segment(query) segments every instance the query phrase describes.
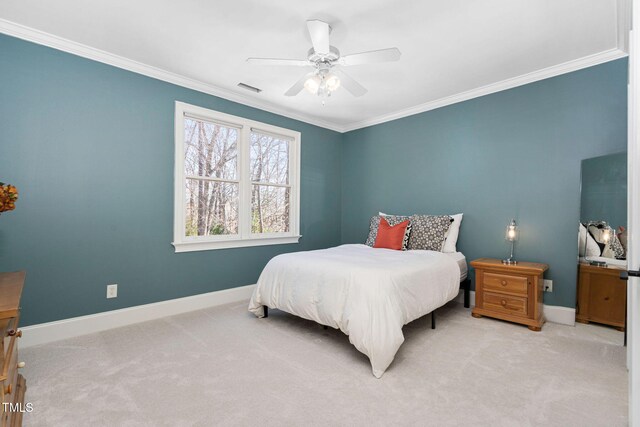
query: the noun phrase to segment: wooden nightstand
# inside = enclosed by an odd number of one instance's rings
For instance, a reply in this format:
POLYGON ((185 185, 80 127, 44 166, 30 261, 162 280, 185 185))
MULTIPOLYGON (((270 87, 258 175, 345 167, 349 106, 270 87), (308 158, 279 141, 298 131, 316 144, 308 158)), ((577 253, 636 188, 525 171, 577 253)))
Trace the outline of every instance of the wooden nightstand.
POLYGON ((472 316, 478 318, 484 316, 496 318, 526 325, 533 331, 540 331, 544 322, 543 311, 543 274, 549 268, 546 264, 523 262, 519 262, 515 265, 505 265, 499 259, 481 258, 470 263, 475 269, 476 292, 475 297, 475 307, 472 311, 472 316))
POLYGON ((599 267, 581 263, 579 267, 579 278, 577 292, 577 300, 576 321, 583 323, 594 322, 613 326, 621 331, 625 331, 626 307, 626 282, 620 279, 620 274, 625 268, 613 266, 599 267))

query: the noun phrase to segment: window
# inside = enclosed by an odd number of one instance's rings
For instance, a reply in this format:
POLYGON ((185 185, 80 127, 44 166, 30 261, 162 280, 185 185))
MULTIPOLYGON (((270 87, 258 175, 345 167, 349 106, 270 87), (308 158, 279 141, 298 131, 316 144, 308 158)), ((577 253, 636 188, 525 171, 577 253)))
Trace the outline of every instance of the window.
POLYGON ((299 238, 299 161, 300 133, 190 105, 176 101, 175 120, 175 178, 174 245, 176 252, 289 243, 297 243, 299 238))

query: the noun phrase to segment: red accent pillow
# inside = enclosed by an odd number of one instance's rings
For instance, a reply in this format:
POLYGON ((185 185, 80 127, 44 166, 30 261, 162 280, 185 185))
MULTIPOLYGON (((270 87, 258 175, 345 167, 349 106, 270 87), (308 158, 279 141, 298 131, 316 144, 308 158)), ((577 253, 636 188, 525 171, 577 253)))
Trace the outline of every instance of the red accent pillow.
POLYGON ((408 240, 408 233, 410 221, 406 220, 394 226, 390 226, 385 218, 381 216, 377 235, 373 248, 385 248, 397 250, 406 250, 406 244, 408 240))

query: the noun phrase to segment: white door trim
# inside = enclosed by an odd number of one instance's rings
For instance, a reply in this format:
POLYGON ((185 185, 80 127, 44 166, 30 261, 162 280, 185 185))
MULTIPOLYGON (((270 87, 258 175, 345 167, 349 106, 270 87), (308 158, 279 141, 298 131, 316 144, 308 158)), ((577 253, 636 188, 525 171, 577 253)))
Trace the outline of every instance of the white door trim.
MULTIPOLYGON (((638 131, 638 120, 637 116, 640 111, 638 104, 640 97, 640 30, 640 8, 634 7, 631 16, 632 20, 631 27, 637 29, 629 33, 629 47, 630 51, 629 62, 628 115, 628 240, 628 252, 627 256, 629 269, 640 269, 640 198, 637 193, 640 189, 640 135, 638 131)), ((640 426, 640 352, 640 278, 630 278, 627 287, 627 335, 628 339, 627 358, 627 364, 629 371, 629 426, 640 426)))

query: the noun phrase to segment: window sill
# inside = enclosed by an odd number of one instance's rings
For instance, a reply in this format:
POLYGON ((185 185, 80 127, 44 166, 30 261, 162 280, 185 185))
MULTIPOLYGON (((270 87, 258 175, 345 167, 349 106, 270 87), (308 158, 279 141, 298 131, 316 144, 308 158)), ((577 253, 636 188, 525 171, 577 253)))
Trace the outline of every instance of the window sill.
POLYGON ((175 248, 175 253, 210 250, 249 247, 271 245, 289 244, 298 243, 301 236, 296 234, 295 236, 277 237, 270 237, 250 239, 225 240, 215 241, 174 242, 171 243, 175 248))

